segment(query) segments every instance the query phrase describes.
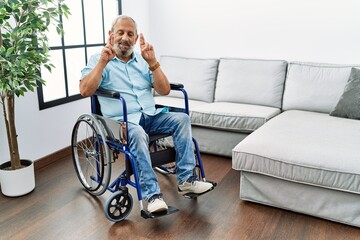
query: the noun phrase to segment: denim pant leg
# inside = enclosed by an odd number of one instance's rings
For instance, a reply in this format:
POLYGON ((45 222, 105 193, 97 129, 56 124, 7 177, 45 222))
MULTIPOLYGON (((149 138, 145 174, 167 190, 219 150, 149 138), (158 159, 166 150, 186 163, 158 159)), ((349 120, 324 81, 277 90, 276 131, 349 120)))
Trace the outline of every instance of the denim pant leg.
POLYGON ((139 175, 139 179, 142 198, 147 201, 152 195, 160 193, 157 177, 151 165, 151 161, 149 151, 149 138, 142 126, 128 123, 129 144, 130 152, 134 155, 139 175))
MULTIPOLYGON (((176 164, 177 168, 176 172, 178 185, 183 182, 193 175, 193 170, 195 166, 195 159, 193 143, 192 138, 190 118, 187 114, 180 112, 169 112, 167 113, 161 113, 154 116, 150 117, 152 120, 150 126, 145 126, 145 129, 151 134, 168 133, 172 134, 174 145, 176 152, 176 164)), ((145 117, 149 119, 149 116, 145 117)))

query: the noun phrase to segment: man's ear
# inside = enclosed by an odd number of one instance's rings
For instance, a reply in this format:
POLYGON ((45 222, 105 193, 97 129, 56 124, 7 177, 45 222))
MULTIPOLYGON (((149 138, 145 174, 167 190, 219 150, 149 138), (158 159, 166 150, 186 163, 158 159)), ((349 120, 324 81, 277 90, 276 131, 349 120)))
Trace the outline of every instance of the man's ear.
POLYGON ((114 35, 112 31, 110 31, 108 32, 109 36, 109 43, 112 45, 114 45, 114 35))
POLYGON ((135 44, 136 44, 139 37, 139 35, 137 33, 135 40, 135 44))

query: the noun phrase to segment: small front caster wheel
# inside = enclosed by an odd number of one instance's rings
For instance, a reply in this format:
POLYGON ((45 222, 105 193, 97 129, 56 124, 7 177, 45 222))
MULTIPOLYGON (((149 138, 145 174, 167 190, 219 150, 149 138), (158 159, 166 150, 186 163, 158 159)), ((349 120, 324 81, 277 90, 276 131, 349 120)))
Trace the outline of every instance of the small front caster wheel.
POLYGON ((104 211, 106 216, 110 221, 117 222, 124 220, 130 213, 132 209, 133 205, 133 200, 131 194, 126 191, 120 190, 111 195, 109 199, 106 202, 104 206, 104 211))

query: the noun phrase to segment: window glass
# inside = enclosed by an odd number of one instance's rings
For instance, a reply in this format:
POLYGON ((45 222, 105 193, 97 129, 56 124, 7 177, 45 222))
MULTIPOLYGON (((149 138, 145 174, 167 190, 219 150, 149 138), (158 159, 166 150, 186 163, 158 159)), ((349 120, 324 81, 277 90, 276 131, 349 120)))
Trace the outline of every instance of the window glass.
POLYGON ((104 41, 103 29, 102 14, 101 0, 93 0, 89 1, 84 1, 85 21, 86 36, 86 40, 87 44, 92 44, 102 42, 104 41))
POLYGON ((69 96, 79 94, 79 82, 81 75, 81 70, 86 63, 85 62, 85 58, 84 58, 80 56, 84 56, 84 49, 82 48, 76 48, 72 49, 67 49, 66 52, 67 73, 68 87, 69 96))
POLYGON ((87 48, 88 58, 87 60, 91 59, 90 58, 93 54, 101 52, 101 51, 103 47, 104 46, 99 46, 95 47, 89 47, 87 48))
POLYGON ((82 1, 76 0, 67 0, 66 3, 69 8, 70 8, 71 14, 68 18, 63 17, 63 26, 65 30, 64 38, 65 44, 66 45, 77 45, 81 44, 82 46, 84 43, 84 34, 82 10, 82 1))
POLYGON ((41 72, 42 78, 46 81, 46 85, 43 86, 43 92, 44 100, 45 102, 66 97, 65 85, 64 78, 64 67, 63 62, 62 51, 60 50, 52 50, 54 51, 50 51, 50 57, 52 64, 56 66, 56 67, 52 69, 51 74, 46 68, 42 67, 41 72))
MULTIPOLYGON (((105 37, 106 35, 105 41, 107 41, 108 31, 111 30, 111 26, 112 22, 116 16, 118 14, 114 15, 110 14, 105 14, 104 17, 104 21, 105 37)), ((104 6, 104 12, 107 13, 112 12, 115 10, 113 9, 118 9, 118 1, 107 1, 106 5, 105 3, 104 6)))
POLYGON ((66 0, 66 4, 70 9, 71 15, 67 18, 60 18, 63 24, 65 34, 62 37, 57 34, 55 26, 52 25, 47 35, 49 39, 51 62, 55 67, 51 73, 45 68, 42 67, 41 72, 42 78, 46 81, 46 85, 40 85, 38 88, 39 109, 43 109, 76 100, 81 98, 79 91, 79 80, 81 76, 81 71, 92 54, 99 52, 106 43, 112 19, 119 14, 118 10, 122 0, 66 0), (105 31, 104 24, 108 25, 105 31), (105 18, 108 22, 104 22, 105 18))
POLYGON ((59 35, 56 30, 56 26, 54 25, 50 25, 49 29, 49 33, 48 31, 47 35, 49 43, 49 46, 61 46, 61 37, 60 39, 59 35))

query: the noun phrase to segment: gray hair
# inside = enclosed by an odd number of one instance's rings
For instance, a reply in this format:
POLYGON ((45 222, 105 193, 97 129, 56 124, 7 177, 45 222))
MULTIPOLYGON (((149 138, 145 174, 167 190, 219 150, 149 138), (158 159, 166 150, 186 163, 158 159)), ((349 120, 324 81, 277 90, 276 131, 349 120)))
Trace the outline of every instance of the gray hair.
POLYGON ((119 15, 113 20, 111 28, 111 32, 115 31, 114 30, 114 27, 119 20, 126 19, 130 20, 134 23, 135 27, 135 32, 137 35, 137 25, 134 19, 128 16, 124 15, 119 15))

